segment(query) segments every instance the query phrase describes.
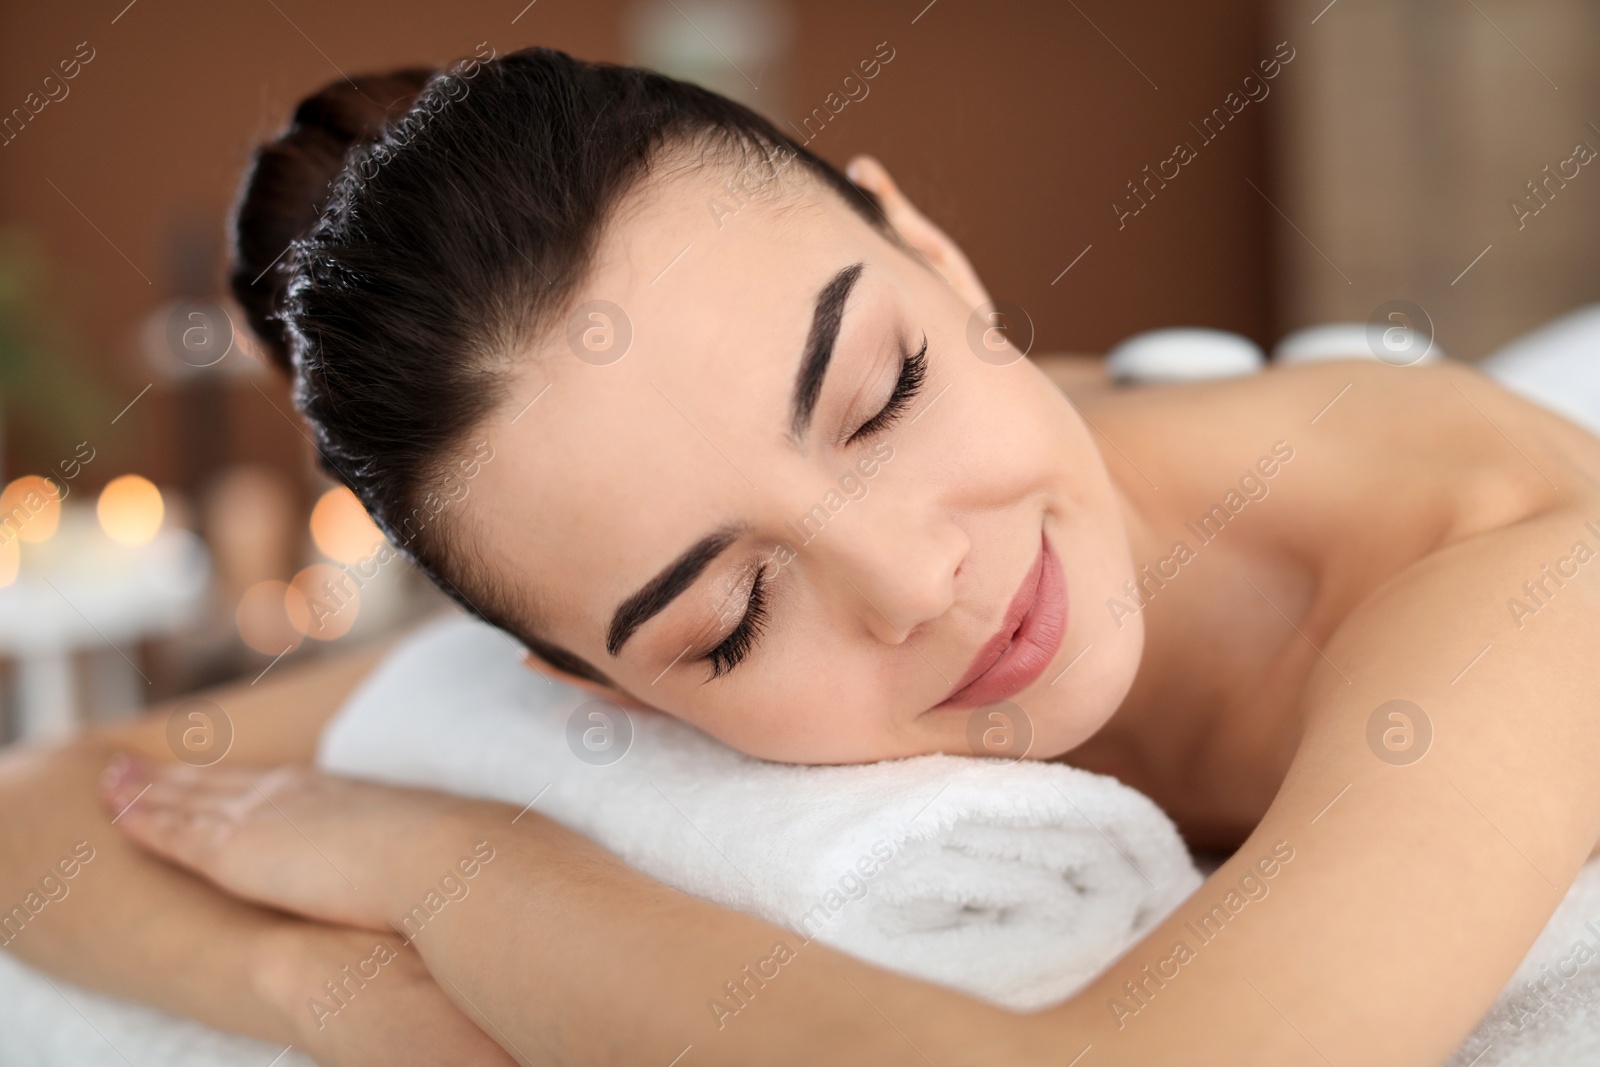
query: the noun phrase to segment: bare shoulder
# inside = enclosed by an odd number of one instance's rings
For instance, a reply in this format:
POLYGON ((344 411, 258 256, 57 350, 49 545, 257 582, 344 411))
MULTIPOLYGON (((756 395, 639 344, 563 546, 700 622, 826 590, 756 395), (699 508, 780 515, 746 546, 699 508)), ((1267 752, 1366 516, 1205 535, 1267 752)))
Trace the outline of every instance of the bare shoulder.
MULTIPOLYGON (((1548 411, 1513 394, 1471 365, 1450 361, 1401 367, 1364 358, 1267 367, 1262 373, 1201 381, 1113 386, 1095 394, 1093 407, 1111 412, 1148 408, 1191 425, 1211 424, 1213 430, 1224 431, 1231 425, 1253 427, 1269 421, 1285 428, 1315 426, 1322 432, 1337 432, 1341 427, 1365 429, 1381 427, 1407 443, 1425 444, 1446 429, 1473 426, 1474 439, 1499 415, 1515 424, 1536 423, 1563 428, 1593 441, 1594 437, 1548 411)), ((1063 357, 1050 357, 1047 374, 1072 374, 1073 362, 1063 357)))
POLYGON ((1467 364, 1445 363, 1398 367, 1366 359, 1275 367, 1257 375, 1187 384, 1137 386, 1102 390, 1078 399, 1079 407, 1117 447, 1107 450, 1107 462, 1138 468, 1124 472, 1129 484, 1158 486, 1180 515, 1200 508, 1275 445, 1294 456, 1270 488, 1282 501, 1264 535, 1291 536, 1304 545, 1363 551, 1387 542, 1400 557, 1415 556, 1487 529, 1501 527, 1581 497, 1600 481, 1600 438, 1509 391, 1467 364))
MULTIPOLYGON (((1404 367, 1360 361, 1309 365, 1263 376, 1263 388, 1276 390, 1302 410, 1317 404, 1304 429, 1313 461, 1326 449, 1329 474, 1370 497, 1375 489, 1387 500, 1387 514, 1404 514, 1406 499, 1431 502, 1441 523, 1440 544, 1447 544, 1590 498, 1600 476, 1600 438, 1543 407, 1518 396, 1470 365, 1450 362, 1404 367)), ((1334 486, 1323 486, 1343 507, 1353 503, 1334 486)))

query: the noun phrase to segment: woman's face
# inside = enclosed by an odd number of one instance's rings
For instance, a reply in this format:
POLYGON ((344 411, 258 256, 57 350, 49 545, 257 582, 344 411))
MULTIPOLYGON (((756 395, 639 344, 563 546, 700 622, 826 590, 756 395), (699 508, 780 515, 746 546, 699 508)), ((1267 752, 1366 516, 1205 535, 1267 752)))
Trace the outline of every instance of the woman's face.
POLYGON ((511 397, 479 430, 494 454, 474 478, 456 527, 491 576, 532 607, 543 637, 595 665, 632 701, 667 712, 754 756, 799 763, 862 762, 934 752, 1055 756, 1081 743, 1105 723, 1130 688, 1143 645, 1140 616, 1117 627, 1104 605, 1133 574, 1121 500, 1082 418, 1037 368, 1010 351, 973 311, 987 299, 956 249, 889 185, 879 189, 889 215, 920 249, 910 253, 877 233, 842 201, 791 167, 780 183, 751 195, 731 168, 699 167, 652 179, 614 218, 565 332, 518 363, 511 397))

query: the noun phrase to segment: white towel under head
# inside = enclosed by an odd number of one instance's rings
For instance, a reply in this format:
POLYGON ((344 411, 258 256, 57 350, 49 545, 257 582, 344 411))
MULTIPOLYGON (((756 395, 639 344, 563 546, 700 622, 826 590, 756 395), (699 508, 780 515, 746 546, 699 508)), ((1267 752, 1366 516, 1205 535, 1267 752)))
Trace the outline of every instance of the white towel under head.
POLYGON ((318 762, 329 771, 498 799, 534 809, 598 841, 635 867, 669 885, 794 929, 796 949, 810 936, 880 965, 945 984, 1014 1008, 1032 1008, 1063 999, 1087 982, 1199 886, 1201 878, 1169 819, 1148 798, 1113 779, 1064 765, 933 755, 866 765, 801 767, 744 756, 668 715, 635 712, 620 721, 614 705, 603 705, 609 724, 586 717, 599 708, 584 691, 550 681, 521 663, 521 649, 482 623, 459 617, 424 628, 360 687, 323 734, 318 762), (615 730, 609 755, 595 756, 581 742, 584 730, 615 730), (462 697, 462 679, 471 679, 470 698, 462 697))

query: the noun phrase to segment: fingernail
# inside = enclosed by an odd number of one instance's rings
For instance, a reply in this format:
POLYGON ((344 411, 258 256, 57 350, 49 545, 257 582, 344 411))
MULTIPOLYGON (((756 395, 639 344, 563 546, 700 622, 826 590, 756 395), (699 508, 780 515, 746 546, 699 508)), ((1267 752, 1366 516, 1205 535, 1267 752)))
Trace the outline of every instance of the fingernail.
POLYGON ((863 167, 859 160, 852 160, 846 167, 846 174, 851 181, 859 183, 863 176, 863 167))
POLYGON ((152 780, 144 760, 136 755, 119 753, 109 763, 101 781, 109 780, 106 789, 110 794, 115 795, 136 790, 146 785, 152 780))
POLYGON ((100 788, 104 791, 113 791, 125 781, 131 767, 131 761, 126 754, 118 752, 111 757, 102 773, 99 780, 100 788))

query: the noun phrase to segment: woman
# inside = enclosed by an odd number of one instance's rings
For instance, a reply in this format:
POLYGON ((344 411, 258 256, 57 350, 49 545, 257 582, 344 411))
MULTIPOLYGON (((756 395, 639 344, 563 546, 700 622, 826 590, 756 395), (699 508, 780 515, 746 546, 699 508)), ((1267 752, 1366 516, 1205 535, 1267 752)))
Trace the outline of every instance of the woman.
POLYGON ((1600 441, 1463 368, 1338 362, 1195 386, 1063 393, 992 331, 987 294, 961 252, 866 158, 846 178, 723 98, 656 76, 532 50, 463 66, 430 81, 417 71, 335 85, 302 105, 286 135, 262 150, 239 207, 236 289, 264 340, 292 370, 323 461, 442 589, 526 642, 543 668, 636 706, 675 715, 751 754, 795 762, 858 762, 937 751, 971 753, 971 724, 1003 709, 1030 731, 1027 754, 1117 775, 1171 812, 1192 847, 1232 851, 1199 892, 1085 990, 1057 1008, 1019 1016, 807 943, 740 1017, 719 1027, 704 1002, 743 966, 795 941, 785 930, 663 888, 529 810, 323 777, 305 769, 318 729, 372 658, 311 670, 275 694, 219 695, 237 730, 233 758, 214 769, 114 760, 94 811, 89 780, 113 747, 161 756, 161 722, 10 760, 7 797, 48 796, 8 854, 8 869, 50 862, 60 841, 89 834, 104 858, 85 903, 12 947, 46 968, 228 1027, 293 1043, 329 1063, 450 1062, 776 1064, 1436 1063, 1450 1053, 1491 1003, 1600 838, 1600 683, 1582 666, 1600 633, 1600 584, 1584 572, 1600 517, 1600 441), (402 947, 388 923, 441 876, 482 855, 471 898, 402 947), (397 980, 369 982, 331 1022, 305 1005, 377 944, 390 946, 397 980), (1271 878, 1273 893, 1203 945, 1186 932, 1246 879, 1271 878), (205 880, 144 857, 119 834, 205 880))

